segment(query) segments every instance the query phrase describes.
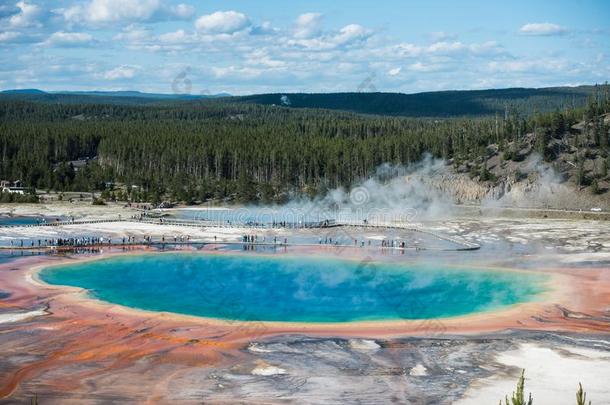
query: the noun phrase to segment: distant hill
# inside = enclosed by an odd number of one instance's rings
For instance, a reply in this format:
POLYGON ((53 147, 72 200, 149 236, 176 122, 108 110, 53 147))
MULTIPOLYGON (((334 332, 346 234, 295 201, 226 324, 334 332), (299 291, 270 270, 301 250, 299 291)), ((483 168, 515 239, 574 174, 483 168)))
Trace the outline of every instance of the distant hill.
POLYGON ((17 99, 25 101, 76 104, 89 104, 93 103, 98 104, 152 104, 167 101, 190 101, 225 97, 230 97, 230 94, 224 93, 209 95, 175 94, 147 93, 136 91, 65 91, 47 92, 37 89, 16 89, 14 90, 6 90, 0 92, 0 100, 5 99, 17 99))
POLYGON ((11 90, 6 90, 1 92, 2 94, 6 94, 11 95, 11 94, 24 95, 38 95, 47 94, 47 93, 41 90, 37 89, 13 89, 11 90))
POLYGON ((414 117, 443 117, 492 115, 498 113, 503 114, 505 110, 527 116, 537 111, 542 112, 582 106, 594 92, 595 86, 578 86, 580 87, 528 88, 519 88, 461 91, 450 91, 428 92, 411 94, 393 93, 287 93, 262 94, 229 98, 229 101, 270 105, 281 105, 294 108, 315 108, 339 110, 368 114, 414 117))
POLYGON ((594 93, 596 86, 577 86, 579 87, 519 88, 480 90, 460 90, 416 93, 412 94, 374 92, 376 93, 284 93, 258 94, 246 96, 231 96, 225 93, 210 95, 172 94, 146 93, 135 91, 69 91, 47 92, 35 89, 9 90, 0 92, 0 100, 19 100, 37 102, 72 104, 99 104, 138 105, 211 102, 218 101, 224 103, 240 103, 283 106, 289 108, 305 108, 338 110, 364 114, 409 117, 470 117, 498 115, 502 116, 506 111, 513 115, 525 117, 537 112, 545 112, 583 106, 594 93))
POLYGON ((145 93, 137 91, 63 91, 59 92, 54 92, 51 94, 81 95, 115 97, 136 97, 143 98, 166 99, 203 99, 207 98, 230 97, 231 95, 227 93, 222 93, 210 95, 182 94, 145 93))

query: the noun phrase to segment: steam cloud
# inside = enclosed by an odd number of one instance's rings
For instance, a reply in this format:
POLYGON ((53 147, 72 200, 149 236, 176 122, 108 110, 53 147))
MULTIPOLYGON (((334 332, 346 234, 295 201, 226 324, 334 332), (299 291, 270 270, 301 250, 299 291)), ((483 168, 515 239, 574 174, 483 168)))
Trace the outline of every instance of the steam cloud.
POLYGON ((242 209, 245 217, 240 219, 263 223, 285 221, 289 223, 312 222, 328 219, 340 221, 379 223, 399 222, 404 223, 453 218, 456 213, 455 202, 480 203, 483 208, 517 207, 528 208, 552 208, 560 204, 564 206, 579 204, 572 189, 566 185, 564 179, 537 155, 532 155, 505 178, 501 178, 497 184, 481 183, 463 173, 455 173, 445 161, 427 155, 419 162, 405 166, 386 164, 379 166, 373 175, 368 178, 355 182, 351 190, 341 187, 331 190, 324 196, 311 200, 299 197, 282 206, 266 207, 249 207, 242 209))
POLYGON ((525 177, 511 182, 506 181, 495 189, 491 190, 486 197, 481 201, 481 205, 486 208, 507 207, 530 208, 540 208, 575 207, 576 202, 574 191, 567 186, 563 177, 554 170, 551 166, 544 162, 540 154, 531 154, 520 168, 517 176, 525 177))
POLYGON ((288 205, 293 207, 300 207, 303 211, 310 212, 320 210, 335 214, 339 217, 343 216, 347 219, 390 222, 388 221, 408 222, 416 220, 435 219, 451 215, 452 200, 450 196, 438 188, 432 187, 427 180, 434 177, 448 174, 448 168, 443 160, 433 158, 427 154, 422 161, 408 166, 398 166, 385 163, 378 167, 374 175, 358 182, 349 190, 339 188, 332 190, 325 196, 309 202, 297 201, 288 205))

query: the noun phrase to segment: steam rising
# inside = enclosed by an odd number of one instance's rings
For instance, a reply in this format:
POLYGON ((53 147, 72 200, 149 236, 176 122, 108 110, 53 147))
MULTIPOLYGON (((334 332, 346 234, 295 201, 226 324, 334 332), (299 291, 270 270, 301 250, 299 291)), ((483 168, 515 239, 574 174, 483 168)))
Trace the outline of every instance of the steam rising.
POLYGON ((570 189, 565 183, 563 177, 559 174, 537 154, 531 154, 514 176, 524 177, 522 179, 516 178, 506 181, 490 191, 481 202, 482 206, 490 208, 499 207, 542 208, 575 207, 576 202, 574 190, 570 189))
POLYGON ((328 214, 332 213, 343 219, 394 222, 408 222, 416 220, 429 219, 448 216, 451 211, 451 197, 439 189, 431 186, 428 182, 430 178, 448 173, 448 168, 444 161, 426 155, 422 161, 408 166, 398 166, 385 163, 378 167, 374 175, 358 182, 349 190, 339 188, 332 190, 325 196, 310 202, 295 202, 289 205, 293 207, 299 207, 306 211, 322 210, 328 214))
POLYGON ((386 164, 380 165, 372 176, 355 182, 351 189, 341 187, 331 190, 325 195, 311 200, 299 197, 282 206, 266 207, 246 207, 233 212, 227 212, 227 220, 239 222, 256 222, 260 223, 281 222, 292 224, 330 220, 373 224, 406 223, 453 218, 455 213, 455 203, 481 204, 482 208, 500 208, 504 207, 537 208, 571 207, 580 204, 578 195, 553 168, 544 162, 539 155, 533 154, 525 161, 508 168, 504 175, 498 174, 498 182, 481 182, 465 173, 457 173, 443 160, 427 155, 419 162, 405 166, 386 164))

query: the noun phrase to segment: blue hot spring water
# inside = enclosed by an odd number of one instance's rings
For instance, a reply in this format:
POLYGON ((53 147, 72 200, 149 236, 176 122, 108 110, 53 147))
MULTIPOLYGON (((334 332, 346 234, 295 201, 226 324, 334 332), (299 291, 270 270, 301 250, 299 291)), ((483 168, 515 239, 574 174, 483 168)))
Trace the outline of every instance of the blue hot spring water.
POLYGON ((0 226, 16 226, 31 225, 39 223, 42 219, 42 218, 30 216, 18 216, 14 217, 10 216, 0 216, 0 226))
POLYGON ((535 300, 537 295, 544 291, 545 276, 503 271, 445 267, 441 266, 367 262, 321 257, 285 256, 280 257, 240 254, 160 253, 112 257, 94 261, 46 268, 39 275, 46 283, 86 288, 94 298, 139 309, 169 312, 229 320, 301 322, 342 322, 374 320, 424 319, 455 316, 496 309, 518 303, 535 300))

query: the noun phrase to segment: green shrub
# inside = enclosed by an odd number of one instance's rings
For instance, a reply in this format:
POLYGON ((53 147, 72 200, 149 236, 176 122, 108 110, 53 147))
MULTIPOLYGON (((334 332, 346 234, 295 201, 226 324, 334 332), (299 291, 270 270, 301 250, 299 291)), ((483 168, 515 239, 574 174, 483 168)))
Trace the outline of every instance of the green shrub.
POLYGON ((94 198, 92 202, 92 205, 106 205, 106 204, 104 200, 100 198, 94 198))

